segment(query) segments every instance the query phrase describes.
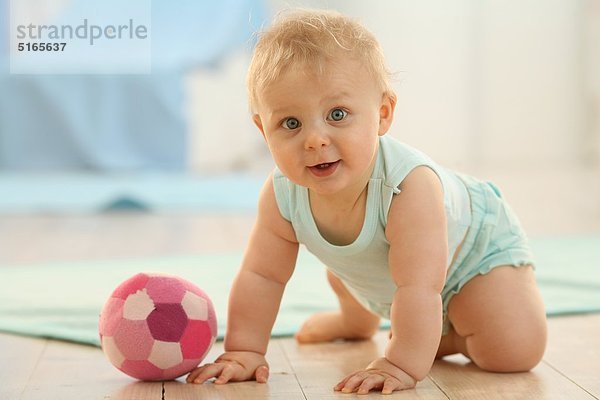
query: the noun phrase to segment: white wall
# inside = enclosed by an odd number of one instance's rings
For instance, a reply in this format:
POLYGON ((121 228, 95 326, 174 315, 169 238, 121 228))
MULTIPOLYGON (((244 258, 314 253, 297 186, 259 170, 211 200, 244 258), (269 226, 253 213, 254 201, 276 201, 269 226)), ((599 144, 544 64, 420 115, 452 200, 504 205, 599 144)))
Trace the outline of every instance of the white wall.
POLYGON ((190 131, 188 155, 190 170, 205 173, 229 171, 269 171, 272 167, 271 157, 260 133, 252 123, 248 108, 245 84, 246 71, 249 61, 249 52, 243 49, 226 59, 219 69, 195 71, 187 77, 187 92, 186 113, 189 119, 190 131))
POLYGON ((587 164, 600 165, 600 1, 596 0, 585 0, 583 8, 584 19, 582 40, 583 44, 583 62, 584 66, 582 87, 585 100, 586 126, 584 132, 585 137, 584 144, 584 156, 587 164))
POLYGON ((573 163, 581 157, 584 121, 582 84, 581 13, 581 4, 577 1, 549 0, 525 0, 521 1, 486 1, 479 12, 480 22, 480 45, 476 50, 480 80, 474 88, 481 102, 480 114, 471 116, 477 120, 481 133, 479 141, 483 161, 494 164, 509 163, 524 166, 532 163, 536 164, 573 163))
MULTIPOLYGON (((598 160, 600 151, 600 124, 596 123, 600 112, 597 41, 586 39, 593 30, 598 38, 599 1, 593 0, 426 0, 412 1, 384 0, 364 1, 360 0, 298 1, 269 0, 274 11, 295 6, 333 8, 360 19, 379 38, 391 69, 398 72, 395 86, 399 99, 393 135, 423 150, 440 162, 455 168, 470 170, 483 166, 525 168, 532 166, 567 164, 598 160), (596 10, 596 19, 591 20, 591 8, 596 10), (597 86, 592 96, 591 84, 597 86)), ((189 113, 197 129, 194 133, 197 145, 192 150, 192 165, 199 170, 208 166, 228 168, 243 165, 254 159, 263 160, 267 157, 258 134, 248 121, 243 85, 247 55, 237 55, 223 72, 195 74, 191 82, 191 98, 203 104, 204 109, 192 108, 189 113), (217 153, 224 143, 231 144, 232 140, 240 143, 231 154, 217 153), (199 100, 208 93, 209 99, 199 100)))

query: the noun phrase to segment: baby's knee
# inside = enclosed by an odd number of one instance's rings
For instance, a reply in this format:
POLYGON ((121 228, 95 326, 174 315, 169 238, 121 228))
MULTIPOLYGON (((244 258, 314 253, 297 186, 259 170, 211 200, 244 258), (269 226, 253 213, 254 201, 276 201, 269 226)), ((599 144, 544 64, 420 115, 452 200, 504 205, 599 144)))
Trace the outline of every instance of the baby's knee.
POLYGON ((491 335, 487 338, 481 337, 480 344, 475 341, 479 338, 472 336, 473 343, 468 343, 469 354, 473 362, 479 367, 484 370, 492 372, 522 372, 532 370, 542 359, 546 345, 546 323, 533 326, 529 326, 523 329, 518 329, 518 327, 507 327, 507 332, 498 333, 491 335))
POLYGON ((543 353, 539 348, 526 348, 522 349, 517 347, 516 349, 508 351, 504 351, 496 353, 492 352, 489 352, 483 356, 474 356, 473 360, 478 367, 485 371, 502 373, 519 372, 524 372, 532 369, 541 361, 543 353))

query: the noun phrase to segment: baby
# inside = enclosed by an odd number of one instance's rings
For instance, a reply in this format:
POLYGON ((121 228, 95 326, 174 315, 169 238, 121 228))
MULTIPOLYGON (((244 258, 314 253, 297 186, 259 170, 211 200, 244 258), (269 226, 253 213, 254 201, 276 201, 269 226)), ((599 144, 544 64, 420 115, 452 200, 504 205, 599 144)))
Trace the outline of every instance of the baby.
POLYGON ((340 302, 339 311, 315 314, 304 323, 295 337, 302 344, 345 339, 368 339, 377 331, 381 317, 391 320, 390 340, 382 356, 341 380, 333 389, 344 393, 378 391, 385 394, 412 387, 427 376, 435 359, 458 352, 466 355, 482 370, 498 372, 528 371, 541 360, 546 344, 546 323, 543 303, 534 279, 531 254, 523 229, 495 185, 444 169, 420 152, 388 136, 397 104, 380 46, 372 34, 355 21, 334 12, 304 10, 286 14, 260 35, 248 73, 249 98, 254 122, 262 134, 277 166, 261 190, 257 218, 242 264, 230 294, 228 326, 224 344, 226 352, 213 363, 201 366, 188 375, 188 382, 200 383, 215 377, 215 384, 246 380, 267 381, 269 369, 265 354, 284 289, 294 270, 300 243, 327 265, 327 277, 340 302))

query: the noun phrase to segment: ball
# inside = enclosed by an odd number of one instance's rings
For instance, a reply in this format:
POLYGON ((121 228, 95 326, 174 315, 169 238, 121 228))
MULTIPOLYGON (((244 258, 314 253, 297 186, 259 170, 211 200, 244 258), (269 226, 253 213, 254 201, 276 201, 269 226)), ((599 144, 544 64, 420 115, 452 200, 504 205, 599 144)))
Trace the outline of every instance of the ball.
POLYGON ((139 273, 120 284, 107 300, 100 315, 99 328, 101 347, 104 353, 114 366, 129 376, 142 380, 155 381, 175 379, 191 371, 204 359, 217 337, 217 325, 215 311, 210 299, 199 287, 179 277, 162 274, 139 273))

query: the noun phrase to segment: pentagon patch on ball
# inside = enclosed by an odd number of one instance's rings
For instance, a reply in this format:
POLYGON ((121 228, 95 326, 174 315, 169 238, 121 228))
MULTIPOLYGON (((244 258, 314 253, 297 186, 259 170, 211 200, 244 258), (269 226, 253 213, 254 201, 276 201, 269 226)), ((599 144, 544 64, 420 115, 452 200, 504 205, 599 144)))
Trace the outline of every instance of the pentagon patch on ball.
POLYGON ((199 288, 190 282, 175 276, 161 274, 141 273, 126 280, 115 289, 105 304, 100 315, 99 330, 102 350, 113 365, 129 376, 142 380, 155 381, 175 379, 191 371, 204 359, 217 337, 217 324, 215 312, 210 298, 199 288))

